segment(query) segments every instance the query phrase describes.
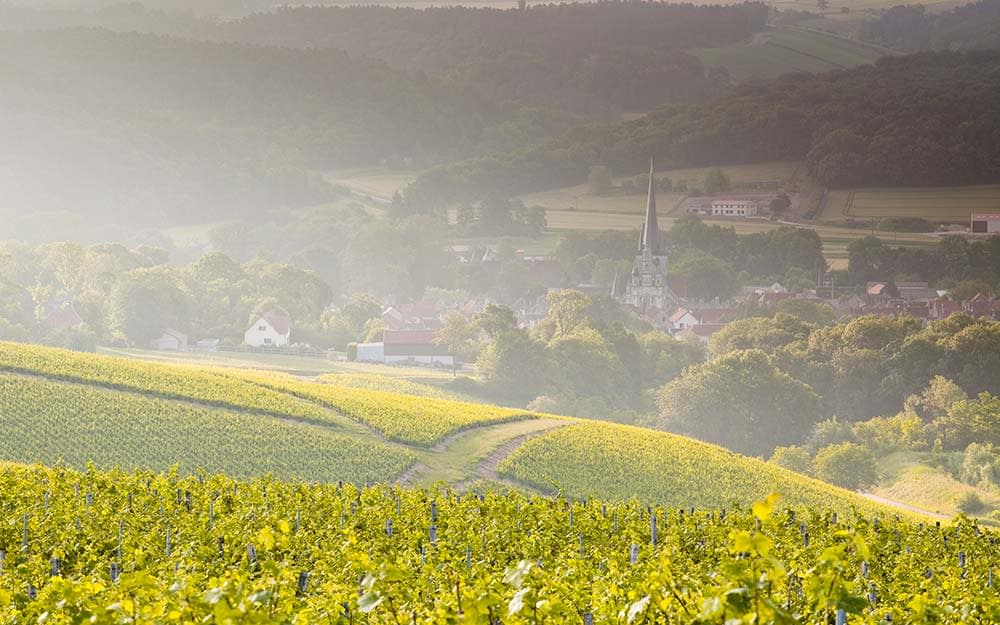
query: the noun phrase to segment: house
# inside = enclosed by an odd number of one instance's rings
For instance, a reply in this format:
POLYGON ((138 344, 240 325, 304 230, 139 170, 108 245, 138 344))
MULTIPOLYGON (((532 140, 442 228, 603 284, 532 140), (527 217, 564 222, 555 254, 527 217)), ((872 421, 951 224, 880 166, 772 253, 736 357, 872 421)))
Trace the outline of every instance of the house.
POLYGON ((711 205, 711 214, 714 216, 728 216, 743 217, 756 216, 758 212, 757 202, 753 200, 741 199, 722 199, 718 200, 714 200, 711 205))
POLYGON ((681 307, 677 309, 668 319, 667 325, 669 330, 678 333, 704 326, 721 328, 737 317, 738 313, 737 309, 721 307, 720 308, 690 309, 681 307))
POLYGON ((71 301, 63 301, 65 302, 52 303, 48 305, 44 323, 48 329, 58 332, 63 332, 76 327, 85 323, 84 321, 76 311, 71 301))
POLYGON ((971 316, 977 318, 995 318, 1000 312, 1000 302, 997 301, 981 293, 977 293, 974 297, 962 303, 962 311, 971 316))
POLYGON ((957 312, 962 311, 962 306, 948 298, 940 297, 934 299, 929 302, 929 318, 936 320, 944 319, 957 312))
POLYGON ((436 331, 432 330, 388 330, 383 333, 384 362, 389 363, 397 363, 410 362, 421 364, 441 365, 452 367, 456 364, 455 359, 446 345, 439 345, 434 342, 436 331))
POLYGON ((288 316, 272 309, 259 318, 246 330, 244 341, 249 347, 283 347, 289 345, 290 333, 290 320, 288 316))
POLYGON ((669 318, 668 322, 671 330, 675 332, 680 332, 701 324, 699 320, 690 310, 682 307, 677 309, 669 318))
POLYGON ((187 349, 188 339, 185 334, 171 328, 166 328, 160 337, 153 339, 150 343, 150 347, 155 350, 168 351, 181 351, 187 349))
POLYGON ((975 234, 1000 233, 1000 213, 973 213, 970 217, 970 231, 975 234))

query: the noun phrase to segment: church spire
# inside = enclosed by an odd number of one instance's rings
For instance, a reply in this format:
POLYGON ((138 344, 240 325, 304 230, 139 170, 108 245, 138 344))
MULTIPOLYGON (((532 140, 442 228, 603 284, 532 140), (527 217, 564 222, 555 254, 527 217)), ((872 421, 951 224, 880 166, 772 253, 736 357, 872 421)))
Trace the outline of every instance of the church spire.
POLYGON ((656 254, 660 251, 660 232, 657 221, 654 172, 653 159, 651 156, 650 160, 649 181, 645 221, 642 234, 642 249, 648 249, 651 253, 656 254))

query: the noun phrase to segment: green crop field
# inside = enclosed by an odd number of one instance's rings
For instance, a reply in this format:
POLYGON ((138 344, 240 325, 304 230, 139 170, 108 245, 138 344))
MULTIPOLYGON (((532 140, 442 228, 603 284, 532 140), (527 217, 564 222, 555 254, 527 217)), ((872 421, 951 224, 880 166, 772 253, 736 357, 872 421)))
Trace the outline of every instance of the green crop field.
POLYGON ((60 463, 82 468, 92 461, 100 467, 144 468, 165 471, 176 464, 185 474, 198 469, 244 477, 269 474, 288 479, 344 480, 361 483, 389 480, 400 474, 417 459, 407 450, 391 448, 372 439, 363 440, 338 433, 335 428, 315 427, 289 419, 266 418, 242 412, 205 407, 193 402, 173 401, 96 387, 0 373, 0 460, 23 462, 60 463))
POLYGON ((834 222, 849 219, 866 220, 893 217, 915 217, 934 222, 968 224, 970 214, 974 212, 1000 212, 1000 185, 981 186, 930 188, 904 188, 837 190, 829 193, 820 218, 824 221, 834 222))
POLYGON ((743 457, 718 447, 676 435, 606 422, 588 422, 548 432, 527 442, 506 459, 500 468, 501 474, 544 490, 579 498, 596 496, 664 503, 677 506, 722 507, 741 501, 752 501, 776 492, 797 505, 831 508, 846 504, 866 508, 864 500, 841 489, 779 468, 759 460, 743 457))
POLYGON ((270 479, 240 482, 221 475, 200 477, 0 465, 0 623, 229 623, 303 625, 307 623, 572 625, 585 624, 746 624, 907 623, 913 625, 989 624, 1000 621, 1000 595, 993 580, 998 561, 994 536, 966 520, 947 527, 928 526, 890 515, 857 514, 842 507, 801 510, 774 496, 742 508, 648 506, 635 501, 538 497, 490 489, 469 497, 447 490, 290 483, 270 479))
MULTIPOLYGON (((616 194, 597 196, 590 194, 586 184, 523 195, 519 198, 528 206, 542 207, 550 214, 557 211, 578 211, 583 212, 632 214, 641 215, 645 212, 646 194, 645 188, 631 195, 616 194)), ((689 188, 701 187, 709 171, 715 169, 722 170, 734 186, 750 183, 769 182, 783 183, 793 178, 801 163, 793 161, 772 162, 716 167, 687 168, 656 171, 657 179, 667 177, 675 184, 683 183, 689 188)), ((657 191, 658 210, 661 215, 671 214, 687 195, 683 193, 672 193, 657 191)), ((625 179, 634 179, 636 176, 619 176, 614 179, 614 185, 620 185, 625 179)), ((554 227, 550 217, 550 227, 554 227)))
POLYGON ((757 36, 752 42, 721 47, 696 49, 691 51, 706 65, 712 67, 725 67, 734 80, 741 81, 753 77, 770 77, 797 71, 813 73, 871 63, 888 52, 871 45, 816 31, 787 28, 780 28, 757 36))
MULTIPOLYGON (((508 455, 525 460, 518 449, 538 435, 538 441, 550 440, 547 430, 572 432, 601 447, 608 437, 648 446, 707 475, 725 475, 731 483, 727 503, 747 503, 773 490, 786 494, 788 503, 812 504, 821 496, 847 506, 861 501, 848 492, 681 437, 619 425, 572 425, 578 421, 493 406, 418 395, 433 392, 407 382, 357 375, 336 386, 337 378, 314 382, 278 373, 160 364, 0 342, 0 404, 6 421, 0 427, 0 461, 65 463, 82 469, 91 458, 101 466, 164 469, 174 457, 187 471, 199 467, 246 476, 270 472, 285 477, 359 482, 396 479, 406 467, 413 467, 403 481, 430 484, 441 478, 451 483, 512 479, 515 487, 549 489, 550 482, 516 463, 498 469, 508 455)), ((690 473, 667 474, 659 464, 628 458, 624 447, 588 450, 608 463, 613 452, 632 475, 626 481, 628 493, 616 491, 609 482, 594 481, 605 492, 676 505, 722 503, 712 481, 693 482, 690 473)), ((572 458, 575 443, 562 446, 570 455, 547 469, 566 477, 579 472, 572 458)), ((579 484, 567 483, 565 492, 586 496, 579 484)))

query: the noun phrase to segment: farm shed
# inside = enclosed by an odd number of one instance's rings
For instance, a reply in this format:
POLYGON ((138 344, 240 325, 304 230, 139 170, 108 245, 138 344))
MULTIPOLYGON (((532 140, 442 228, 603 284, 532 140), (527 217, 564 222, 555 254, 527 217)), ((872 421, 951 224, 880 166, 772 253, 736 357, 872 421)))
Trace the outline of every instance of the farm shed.
POLYGON ((973 213, 971 216, 971 223, 970 228, 972 233, 1000 233, 1000 213, 973 213))

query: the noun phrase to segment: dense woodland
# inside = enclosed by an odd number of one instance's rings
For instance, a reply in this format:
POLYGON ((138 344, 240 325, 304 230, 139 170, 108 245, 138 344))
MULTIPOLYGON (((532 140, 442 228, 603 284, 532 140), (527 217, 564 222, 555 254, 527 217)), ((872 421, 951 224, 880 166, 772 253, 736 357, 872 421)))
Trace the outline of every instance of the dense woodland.
POLYGON ((25 33, 0 32, 0 77, 15 88, 0 89, 0 129, 5 139, 0 151, 0 181, 5 189, 6 212, 59 211, 88 215, 91 220, 148 225, 171 225, 259 215, 266 210, 322 203, 336 193, 315 171, 394 159, 426 164, 525 145, 568 129, 572 118, 568 114, 522 108, 506 109, 470 92, 427 77, 391 69, 380 61, 356 58, 337 50, 298 50, 203 43, 163 37, 83 29, 25 33))
POLYGON ((209 40, 294 48, 337 49, 358 56, 382 60, 397 70, 427 74, 495 101, 605 115, 647 111, 668 102, 697 102, 720 94, 730 85, 726 71, 708 71, 696 57, 683 51, 687 48, 724 45, 747 40, 764 28, 769 9, 760 1, 734 6, 699 6, 646 2, 606 2, 535 5, 526 10, 454 7, 422 10, 373 6, 329 7, 288 7, 221 22, 198 19, 193 15, 151 10, 136 4, 122 4, 99 11, 43 11, 0 5, 0 15, 11 28, 47 28, 77 26, 101 26, 125 31, 132 30, 209 40))
POLYGON ((867 23, 862 34, 866 39, 905 51, 946 50, 984 48, 1000 48, 1000 0, 981 0, 977 2, 963 5, 944 12, 931 12, 925 5, 917 4, 898 5, 882 11, 877 18, 867 23))
POLYGON ((221 25, 217 36, 236 41, 298 47, 308 46, 340 48, 350 53, 381 59, 393 67, 427 73, 469 88, 492 99, 517 101, 523 104, 561 108, 589 114, 647 111, 668 102, 697 102, 718 94, 728 87, 728 74, 708 72, 697 58, 682 51, 687 48, 716 46, 747 40, 765 27, 769 8, 760 1, 728 7, 646 2, 604 2, 536 5, 524 11, 454 7, 419 10, 387 7, 289 8, 221 25))
POLYGON ((415 210, 446 200, 495 188, 509 193, 583 183, 591 166, 604 163, 620 174, 642 172, 652 154, 661 168, 804 159, 814 179, 828 186, 959 185, 1000 181, 1000 52, 980 51, 963 53, 947 52, 883 58, 877 64, 816 75, 789 75, 767 82, 745 84, 706 107, 666 107, 640 119, 610 126, 578 128, 566 136, 541 147, 436 168, 423 174, 406 192, 415 210))

